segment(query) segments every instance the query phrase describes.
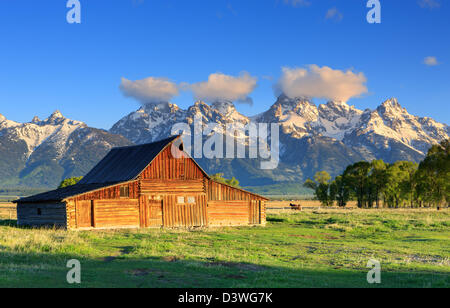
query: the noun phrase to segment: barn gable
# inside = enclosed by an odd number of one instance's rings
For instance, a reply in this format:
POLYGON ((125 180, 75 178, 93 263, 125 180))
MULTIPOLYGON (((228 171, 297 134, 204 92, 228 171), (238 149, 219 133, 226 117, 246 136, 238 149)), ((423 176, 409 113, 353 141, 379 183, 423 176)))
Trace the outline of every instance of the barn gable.
POLYGON ((142 180, 196 180, 198 179, 209 178, 206 172, 191 158, 183 151, 175 147, 173 148, 169 146, 162 150, 155 158, 142 172, 139 177, 142 180), (172 151, 176 151, 174 158, 172 151))
POLYGON ((179 138, 179 135, 153 143, 135 146, 131 146, 112 149, 105 158, 100 161, 78 184, 87 184, 110 183, 124 182, 132 180, 138 177, 143 170, 169 145, 174 141, 179 138))

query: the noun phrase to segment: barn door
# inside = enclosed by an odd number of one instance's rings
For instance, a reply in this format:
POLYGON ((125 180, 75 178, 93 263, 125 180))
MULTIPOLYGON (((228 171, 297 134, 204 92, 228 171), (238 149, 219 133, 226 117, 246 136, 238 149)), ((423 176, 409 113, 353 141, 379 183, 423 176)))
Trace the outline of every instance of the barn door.
POLYGON ((163 225, 162 216, 163 218, 162 211, 162 201, 149 200, 147 208, 147 212, 148 222, 147 227, 160 227, 163 225))
POLYGON ((253 200, 251 201, 250 202, 249 221, 249 223, 252 225, 257 225, 261 224, 261 202, 257 200, 253 200))
POLYGON ((173 228, 174 227, 203 227, 208 226, 206 195, 202 194, 195 195, 172 195, 165 198, 164 208, 163 213, 164 217, 163 222, 165 227, 173 228))
POLYGON ((157 227, 161 227, 163 224, 162 201, 158 200, 149 200, 147 196, 140 196, 140 225, 142 228, 157 227))
POLYGON ((77 222, 77 227, 80 228, 89 228, 94 227, 94 202, 92 201, 78 201, 76 202, 77 222))

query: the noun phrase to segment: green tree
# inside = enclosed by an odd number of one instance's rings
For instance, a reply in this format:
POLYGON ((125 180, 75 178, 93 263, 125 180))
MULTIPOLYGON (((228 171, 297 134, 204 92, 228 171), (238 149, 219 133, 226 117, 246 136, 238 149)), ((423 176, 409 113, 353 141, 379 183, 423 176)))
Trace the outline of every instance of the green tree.
POLYGON ((329 191, 331 186, 330 184, 331 176, 325 171, 320 171, 315 174, 314 179, 315 181, 309 179, 305 181, 304 186, 313 190, 316 198, 321 202, 323 206, 332 206, 334 201, 333 191, 329 191))
POLYGON ((339 207, 345 207, 350 199, 350 189, 343 176, 339 176, 331 183, 330 188, 330 199, 335 200, 336 200, 339 207))
POLYGON ((358 208, 367 207, 367 193, 369 186, 369 182, 368 178, 370 167, 370 163, 364 161, 348 166, 346 169, 343 176, 348 184, 351 190, 356 197, 358 204, 358 208))
POLYGON ((404 206, 405 202, 414 199, 414 190, 415 188, 414 177, 417 167, 415 163, 404 161, 399 161, 392 164, 390 164, 387 169, 387 175, 385 195, 385 199, 387 204, 391 207, 400 208, 398 207, 404 206))
POLYGON ((399 167, 402 171, 402 179, 399 184, 401 192, 402 199, 408 200, 411 208, 414 207, 416 187, 417 186, 416 177, 415 175, 418 169, 418 164, 413 162, 404 161, 401 162, 399 167))
POLYGON ((418 171, 419 174, 417 178, 421 181, 417 183, 420 192, 425 193, 424 199, 429 202, 437 206, 442 206, 450 202, 450 140, 445 140, 438 145, 434 145, 428 152, 426 158, 420 163, 418 171))
POLYGON ((369 174, 369 183, 373 188, 372 190, 375 203, 377 208, 380 208, 380 200, 386 188, 387 174, 387 167, 386 163, 382 160, 374 160, 371 164, 371 168, 369 174))
POLYGON ((230 178, 232 179, 227 179, 225 178, 223 173, 219 173, 211 175, 211 179, 217 182, 232 186, 233 187, 240 188, 240 182, 234 177, 230 178))
POLYGON ((78 183, 84 177, 71 177, 66 179, 61 182, 58 188, 64 188, 70 186, 72 186, 78 183))

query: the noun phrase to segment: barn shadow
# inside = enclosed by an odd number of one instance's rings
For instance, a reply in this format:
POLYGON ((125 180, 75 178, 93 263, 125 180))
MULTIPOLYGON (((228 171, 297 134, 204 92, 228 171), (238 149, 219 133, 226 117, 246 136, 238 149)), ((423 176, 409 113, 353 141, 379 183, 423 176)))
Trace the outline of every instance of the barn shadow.
POLYGON ((5 227, 19 228, 17 224, 17 220, 11 220, 9 219, 5 220, 1 220, 0 218, 0 226, 5 227))
POLYGON ((369 285, 366 279, 367 271, 362 269, 357 270, 341 269, 310 269, 298 267, 294 269, 280 266, 263 266, 255 264, 220 261, 212 259, 196 260, 191 260, 180 257, 154 256, 146 258, 133 258, 126 255, 117 256, 111 259, 101 258, 82 258, 67 254, 53 254, 49 253, 27 254, 8 251, 6 247, 0 247, 0 271, 4 278, 0 278, 0 287, 97 287, 116 288, 120 287, 131 288, 255 288, 342 287, 360 288, 383 287, 450 287, 450 274, 446 272, 409 271, 405 272, 382 272, 382 285, 369 285), (81 277, 82 283, 78 285, 71 285, 66 282, 66 275, 69 270, 66 266, 68 260, 76 258, 81 262, 81 277))
POLYGON ((63 227, 59 227, 54 225, 43 226, 39 227, 25 226, 19 226, 16 219, 7 219, 1 220, 0 218, 0 227, 6 227, 18 229, 29 230, 37 230, 35 229, 42 230, 67 230, 63 227))

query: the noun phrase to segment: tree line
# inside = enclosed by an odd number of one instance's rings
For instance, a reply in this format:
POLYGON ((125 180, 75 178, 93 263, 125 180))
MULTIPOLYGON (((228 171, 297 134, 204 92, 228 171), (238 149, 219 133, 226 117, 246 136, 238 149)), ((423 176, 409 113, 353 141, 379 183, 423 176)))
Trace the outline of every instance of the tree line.
POLYGON ((386 163, 382 160, 375 160, 371 162, 361 161, 347 167, 343 173, 332 180, 330 175, 325 171, 316 172, 314 180, 308 179, 303 185, 314 190, 316 198, 325 206, 331 206, 335 204, 344 208, 350 200, 356 200, 359 208, 387 207, 391 208, 410 207, 414 208, 423 207, 439 207, 448 206, 450 199, 450 143, 448 139, 437 145, 432 146, 423 161, 419 164, 407 161, 398 161, 392 164, 386 163))

